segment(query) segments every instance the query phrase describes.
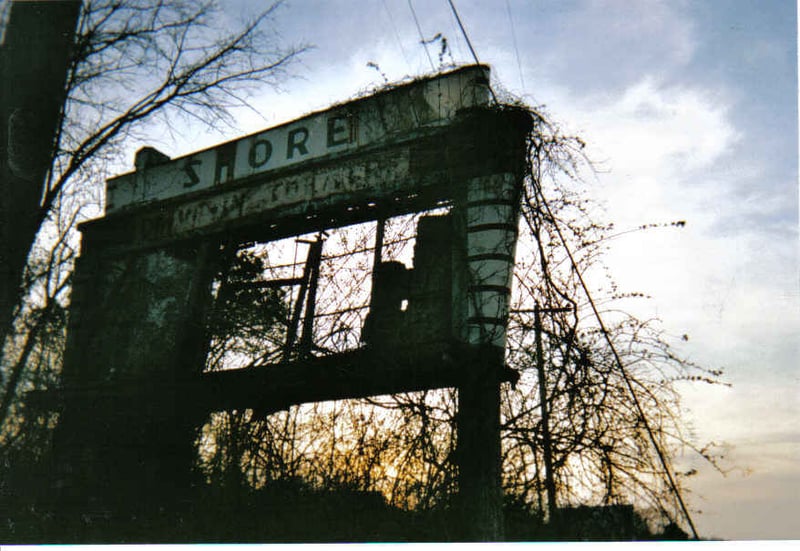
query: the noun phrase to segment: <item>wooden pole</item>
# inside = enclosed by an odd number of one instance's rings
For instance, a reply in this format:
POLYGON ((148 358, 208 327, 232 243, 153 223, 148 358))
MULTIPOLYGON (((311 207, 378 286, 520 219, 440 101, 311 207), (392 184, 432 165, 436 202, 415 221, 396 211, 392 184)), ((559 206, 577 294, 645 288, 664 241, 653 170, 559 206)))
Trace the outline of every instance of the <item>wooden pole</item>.
POLYGON ((548 514, 549 522, 554 522, 557 513, 556 490, 554 478, 551 442, 551 436, 549 426, 549 416, 542 341, 541 311, 537 303, 534 311, 535 323, 536 362, 539 387, 543 450, 545 468, 545 485, 547 496, 548 514))

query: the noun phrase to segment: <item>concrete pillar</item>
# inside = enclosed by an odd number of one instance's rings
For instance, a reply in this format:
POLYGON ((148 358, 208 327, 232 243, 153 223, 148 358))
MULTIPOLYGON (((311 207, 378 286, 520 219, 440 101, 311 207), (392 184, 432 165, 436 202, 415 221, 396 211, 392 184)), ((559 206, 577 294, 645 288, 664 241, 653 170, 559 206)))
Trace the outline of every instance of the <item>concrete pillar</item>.
POLYGON ((460 316, 460 337, 476 352, 465 367, 465 376, 459 388, 458 415, 459 500, 462 508, 463 538, 475 541, 501 541, 504 535, 502 505, 500 419, 500 384, 498 375, 503 365, 510 292, 517 234, 518 186, 515 176, 509 173, 499 173, 471 179, 466 184, 466 192, 454 215, 458 240, 463 247, 455 260, 461 274, 455 287, 454 312, 460 316))
POLYGON ((185 244, 157 250, 108 254, 89 231, 84 237, 83 251, 76 270, 62 381, 66 403, 53 441, 61 496, 70 511, 122 515, 141 507, 157 507, 166 500, 178 499, 191 485, 195 430, 204 418, 191 399, 178 390, 178 384, 200 373, 205 355, 204 310, 209 300, 213 246, 185 244))

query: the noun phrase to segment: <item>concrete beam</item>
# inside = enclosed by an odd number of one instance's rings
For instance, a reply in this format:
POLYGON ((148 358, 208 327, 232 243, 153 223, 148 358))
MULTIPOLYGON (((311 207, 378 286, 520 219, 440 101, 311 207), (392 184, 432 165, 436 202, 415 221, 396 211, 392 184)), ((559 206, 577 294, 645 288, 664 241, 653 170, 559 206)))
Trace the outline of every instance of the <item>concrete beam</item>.
MULTIPOLYGON (((352 101, 252 135, 172 160, 164 160, 162 155, 149 148, 137 155, 137 163, 142 169, 107 181, 107 214, 179 196, 191 195, 203 190, 228 187, 257 176, 265 176, 275 171, 316 161, 337 159, 347 154, 415 139, 423 132, 450 124, 460 110, 489 105, 489 72, 488 67, 478 65, 465 67, 389 89, 362 99, 352 101)), ((300 188, 291 193, 277 193, 271 200, 274 208, 290 204, 299 198, 310 201, 322 199, 337 192, 336 188, 323 187, 300 188)))
POLYGON ((118 211, 80 226, 84 234, 97 236, 109 253, 141 248, 158 247, 184 240, 220 237, 268 241, 290 236, 429 209, 463 196, 463 182, 492 174, 515 174, 519 163, 520 130, 530 121, 517 112, 498 112, 486 107, 463 112, 450 125, 429 130, 414 140, 364 149, 336 159, 319 160, 245 179, 224 186, 160 201, 157 208, 142 208, 118 211))
POLYGON ((135 379, 123 384, 99 384, 60 389, 58 393, 43 391, 31 394, 32 403, 41 407, 54 405, 55 401, 98 399, 108 402, 111 409, 117 404, 135 401, 146 411, 145 402, 158 400, 159 395, 168 394, 173 401, 176 396, 183 396, 181 409, 198 417, 216 411, 252 408, 264 413, 273 413, 300 404, 333 400, 350 399, 459 386, 471 372, 466 367, 478 358, 494 353, 493 364, 497 369, 487 375, 491 383, 514 382, 520 377, 517 372, 503 365, 494 348, 485 350, 461 345, 450 345, 411 354, 406 350, 380 350, 361 349, 335 355, 257 367, 210 372, 177 380, 170 378, 135 379))

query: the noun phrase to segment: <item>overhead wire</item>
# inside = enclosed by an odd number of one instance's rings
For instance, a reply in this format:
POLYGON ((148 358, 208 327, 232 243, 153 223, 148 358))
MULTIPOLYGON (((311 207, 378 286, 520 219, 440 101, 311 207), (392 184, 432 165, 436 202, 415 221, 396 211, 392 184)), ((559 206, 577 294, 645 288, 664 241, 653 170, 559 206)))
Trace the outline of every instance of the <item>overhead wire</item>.
POLYGON ((507 13, 510 25, 512 40, 519 74, 520 82, 522 88, 523 94, 525 90, 525 85, 522 68, 517 41, 511 8, 509 0, 505 0, 506 8, 507 13))
POLYGON ((403 57, 409 70, 411 70, 411 65, 408 57, 404 47, 403 46, 397 27, 395 23, 394 18, 389 8, 386 0, 383 0, 383 5, 386 12, 389 18, 390 23, 392 27, 396 40, 401 51, 403 57))
MULTIPOLYGON (((540 188, 537 186, 536 190, 570 261, 572 268, 576 275, 585 294, 604 337, 609 346, 617 366, 629 391, 637 411, 662 466, 669 485, 679 504, 683 515, 689 526, 695 539, 700 539, 697 530, 673 476, 665 455, 658 442, 625 368, 588 288, 559 226, 540 188)), ((481 64, 456 7, 453 0, 447 1, 476 64, 481 64)), ((513 44, 522 88, 525 89, 524 79, 509 1, 506 0, 506 7, 511 27, 513 44)), ((435 67, 427 46, 412 0, 407 0, 410 9, 431 67, 435 72, 435 67)), ((491 86, 488 86, 495 104, 499 103, 491 86)))
MULTIPOLYGON (((615 361, 634 403, 636 409, 661 464, 672 492, 676 498, 695 539, 700 539, 697 530, 673 476, 665 455, 658 442, 633 387, 630 378, 614 345, 609 332, 604 323, 594 300, 579 269, 570 249, 543 193, 540 186, 533 186, 540 201, 552 223, 568 257, 572 268, 577 277, 605 339, 609 346, 615 361)), ((506 8, 511 28, 513 44, 517 62, 521 85, 525 89, 523 74, 509 0, 506 0, 506 8)), ((463 32, 475 60, 479 62, 452 0, 447 0, 463 32)))
MULTIPOLYGON (((479 59, 461 19, 453 0, 447 0, 454 16, 463 35, 474 60, 476 64, 480 65, 479 59)), ((500 105, 494 91, 489 84, 489 90, 494 101, 495 105, 500 105)))
POLYGON ((466 48, 463 37, 460 31, 457 27, 457 23, 453 15, 451 10, 450 13, 449 22, 450 36, 452 39, 447 43, 450 48, 451 54, 455 54, 460 61, 469 55, 464 53, 466 48))
POLYGON ((454 0, 447 0, 454 16, 467 43, 469 49, 474 59, 476 64, 480 64, 478 57, 470 40, 465 28, 463 24, 453 1, 454 0))
POLYGON ((626 384, 642 423, 655 450, 667 478, 670 487, 678 502, 682 512, 696 540, 699 540, 699 536, 691 516, 678 488, 670 469, 665 456, 645 415, 644 411, 610 335, 605 325, 582 275, 560 228, 540 187, 536 185, 534 189, 552 224, 570 261, 573 270, 586 296, 603 335, 610 348, 616 364, 626 384))
POLYGON ((412 0, 408 0, 408 5, 412 14, 415 23, 420 37, 420 41, 423 46, 425 50, 426 55, 430 63, 432 71, 436 72, 436 68, 427 46, 428 42, 425 38, 420 25, 416 12, 413 5, 412 0))

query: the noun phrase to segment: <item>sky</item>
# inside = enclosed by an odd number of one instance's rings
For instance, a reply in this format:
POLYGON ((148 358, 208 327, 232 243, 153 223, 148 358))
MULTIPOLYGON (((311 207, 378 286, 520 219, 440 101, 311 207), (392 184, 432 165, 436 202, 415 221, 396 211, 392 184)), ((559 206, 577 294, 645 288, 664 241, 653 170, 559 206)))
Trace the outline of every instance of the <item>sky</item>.
MULTIPOLYGON (((800 371, 800 286, 798 276, 798 151, 797 6, 789 0, 623 0, 454 0, 479 60, 492 66, 493 86, 545 107, 564 129, 581 134, 599 170, 586 181, 619 230, 651 223, 686 220, 685 228, 632 233, 615 240, 606 261, 622 287, 653 296, 636 313, 661 319, 666 332, 690 337, 679 350, 704 366, 724 369, 727 386, 682 386, 686 412, 699 442, 712 440, 729 445, 726 477, 702 465, 691 486, 690 504, 700 536, 733 539, 800 539, 800 371)), ((250 101, 260 116, 243 112, 238 122, 243 135, 317 110, 389 81, 431 72, 439 63, 439 42, 429 47, 430 60, 419 40, 441 33, 447 40, 446 62, 469 63, 473 59, 445 0, 289 0, 277 13, 276 28, 285 44, 312 44, 279 92, 267 90, 250 101)), ((236 136, 210 133, 176 144, 169 154, 180 155, 236 136)), ((230 19, 248 14, 262 4, 251 0, 220 0, 230 19)))

